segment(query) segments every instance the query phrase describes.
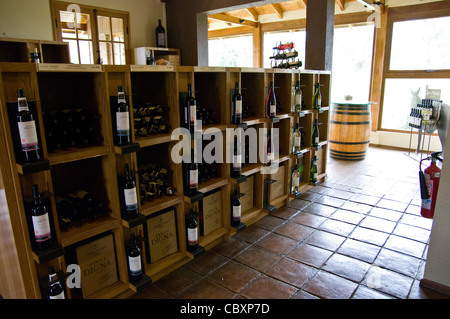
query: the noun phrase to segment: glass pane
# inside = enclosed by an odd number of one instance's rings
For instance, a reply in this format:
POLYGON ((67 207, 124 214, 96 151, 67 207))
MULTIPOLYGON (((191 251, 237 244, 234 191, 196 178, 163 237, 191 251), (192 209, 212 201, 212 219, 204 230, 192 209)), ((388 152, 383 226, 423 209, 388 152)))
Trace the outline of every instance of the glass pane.
POLYGON ((252 35, 244 35, 242 36, 214 39, 208 41, 208 51, 209 66, 243 67, 253 67, 253 39, 252 35))
POLYGON ((111 18, 112 23, 112 27, 113 41, 124 42, 124 34, 123 23, 123 19, 117 18, 111 18))
POLYGON ((114 43, 114 64, 119 65, 124 65, 125 63, 125 47, 123 43, 114 43))
POLYGON ((93 64, 94 62, 92 46, 92 42, 90 41, 79 41, 80 55, 80 64, 93 64))
POLYGON ((112 55, 112 50, 111 43, 105 42, 99 42, 100 56, 102 65, 103 64, 113 64, 112 55))
POLYGON ((344 95, 351 95, 354 102, 366 103, 369 99, 370 84, 372 63, 372 55, 374 31, 374 24, 369 25, 365 25, 349 27, 338 27, 334 29, 332 73, 331 98, 333 102, 339 102, 344 101, 344 95))
POLYGON ((99 40, 104 41, 111 41, 111 35, 110 18, 108 17, 102 16, 98 16, 97 19, 98 20, 99 40))
POLYGON ((68 42, 69 44, 70 62, 73 63, 78 64, 79 62, 78 51, 78 47, 77 40, 67 40, 63 39, 63 42, 68 42))
POLYGON ((294 50, 298 51, 298 56, 295 60, 299 59, 302 63, 302 67, 299 69, 304 69, 305 57, 305 51, 306 31, 294 31, 272 32, 265 32, 263 38, 263 68, 271 68, 272 59, 269 58, 273 56, 278 52, 272 49, 280 42, 283 43, 287 43, 294 42, 294 50))
POLYGON ((382 121, 381 126, 386 129, 410 130, 407 120, 411 110, 411 106, 414 100, 413 97, 418 96, 420 100, 426 97, 426 86, 430 89, 441 89, 441 100, 448 105, 450 101, 450 92, 447 87, 450 87, 450 79, 393 79, 387 78, 385 84, 385 89, 383 107, 382 121))
POLYGON ((90 19, 90 15, 88 14, 80 13, 82 14, 77 14, 77 21, 79 25, 79 28, 77 28, 78 36, 79 39, 90 39, 92 38, 91 29, 90 19))
POLYGON ((74 22, 75 20, 75 13, 73 12, 64 11, 60 11, 60 17, 61 27, 62 37, 65 38, 76 38, 76 31, 74 22))
POLYGON ((448 58, 450 50, 450 17, 394 22, 393 29, 390 70, 419 70, 442 69, 450 69, 450 59, 448 58))

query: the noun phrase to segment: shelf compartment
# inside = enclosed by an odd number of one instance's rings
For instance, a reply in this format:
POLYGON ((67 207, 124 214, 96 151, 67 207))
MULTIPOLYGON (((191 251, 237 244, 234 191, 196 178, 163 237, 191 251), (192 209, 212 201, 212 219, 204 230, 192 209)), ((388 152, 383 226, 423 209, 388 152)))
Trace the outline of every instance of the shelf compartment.
POLYGON ((241 73, 241 92, 243 101, 244 113, 243 122, 249 125, 258 124, 265 116, 265 90, 264 81, 265 75, 263 71, 259 72, 248 72, 251 70, 247 70, 243 69, 241 73), (248 114, 248 116, 244 115, 248 114))
POLYGON ((71 245, 102 233, 117 228, 120 224, 119 220, 113 217, 104 217, 94 221, 87 222, 80 227, 73 227, 69 230, 65 232, 61 232, 61 245, 64 247, 71 245))
POLYGON ((292 109, 292 71, 286 72, 279 72, 284 70, 275 69, 273 77, 274 77, 274 81, 275 93, 277 105, 277 116, 281 118, 281 117, 290 113, 292 109))
MULTIPOLYGON (((76 150, 88 149, 92 147, 113 145, 112 135, 110 131, 111 126, 109 105, 106 86, 106 77, 101 68, 93 73, 82 68, 80 70, 70 71, 60 70, 56 72, 38 72, 37 74, 41 106, 44 120, 43 124, 46 138, 46 145, 50 155, 67 151, 72 154, 78 137, 82 136, 81 146, 76 150), (58 140, 65 130, 67 135, 61 139, 61 144, 58 145, 58 140), (72 118, 63 112, 72 112, 72 118), (79 116, 87 116, 86 120, 82 120, 79 116), (50 139, 51 133, 56 139, 50 139), (84 111, 84 115, 78 111, 84 111), (91 122, 87 124, 87 118, 91 122), (68 122, 73 120, 73 124, 68 122)), ((86 68, 94 65, 81 65, 86 68)))

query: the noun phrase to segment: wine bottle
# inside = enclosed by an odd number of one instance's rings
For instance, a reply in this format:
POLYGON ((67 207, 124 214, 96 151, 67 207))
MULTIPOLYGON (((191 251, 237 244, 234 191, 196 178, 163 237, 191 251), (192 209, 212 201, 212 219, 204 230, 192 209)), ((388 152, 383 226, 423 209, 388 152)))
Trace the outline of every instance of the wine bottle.
POLYGON ((116 118, 117 140, 117 145, 121 146, 125 146, 131 142, 130 131, 129 110, 124 93, 123 86, 118 86, 118 103, 116 113, 116 118))
POLYGON ((197 215, 193 208, 190 208, 190 212, 187 223, 187 250, 190 251, 194 251, 198 246, 198 230, 197 215))
POLYGON ((294 194, 299 192, 300 180, 300 175, 298 165, 296 162, 295 165, 292 171, 291 176, 291 194, 294 194))
POLYGON ((58 214, 59 225, 63 231, 65 231, 69 230, 72 226, 72 221, 74 213, 72 212, 74 211, 73 207, 69 201, 64 198, 60 196, 56 196, 55 199, 57 212, 58 214))
POLYGON ((240 194, 238 186, 237 185, 233 194, 232 193, 231 204, 231 225, 233 226, 237 226, 240 224, 241 218, 241 207, 240 194))
POLYGON ((297 154, 300 152, 301 146, 301 134, 299 130, 299 123, 296 123, 296 124, 293 130, 292 139, 292 152, 293 154, 297 154))
POLYGON ((190 133, 194 133, 197 114, 196 100, 193 96, 192 88, 192 84, 188 83, 188 96, 185 100, 184 107, 184 113, 183 117, 184 121, 184 127, 188 129, 190 133))
POLYGON ((161 23, 161 19, 158 19, 158 25, 155 30, 156 46, 156 47, 160 47, 165 48, 166 46, 166 41, 165 30, 161 23))
POLYGON ((272 59, 285 59, 294 58, 298 56, 298 51, 294 50, 295 51, 287 52, 283 52, 279 53, 269 58, 272 59))
POLYGON ((276 98, 274 88, 274 84, 271 80, 266 103, 266 117, 268 118, 272 117, 276 117, 276 98))
POLYGON ((235 91, 232 100, 232 123, 234 124, 238 124, 242 123, 242 96, 239 91, 239 82, 236 82, 235 91))
POLYGON ((294 89, 293 100, 292 112, 295 113, 299 113, 301 112, 302 104, 302 92, 300 86, 300 81, 298 80, 296 85, 294 89))
POLYGON ((53 267, 49 268, 49 285, 47 288, 47 294, 49 299, 65 299, 65 296, 63 287, 59 280, 59 279, 53 267))
POLYGON ((136 237, 134 233, 131 233, 129 242, 128 243, 127 248, 128 270, 130 282, 134 283, 139 281, 142 279, 143 275, 142 263, 141 259, 140 238, 136 237))
POLYGON ((31 162, 36 161, 40 159, 39 151, 38 139, 36 125, 33 114, 29 110, 28 104, 23 89, 19 89, 17 92, 18 106, 18 110, 17 121, 21 145, 22 150, 25 162, 31 162))
POLYGON ((266 154, 266 161, 265 165, 269 166, 271 165, 273 160, 274 160, 274 150, 272 147, 272 142, 271 131, 270 128, 267 135, 266 154))
POLYGON ((313 100, 313 108, 316 109, 320 109, 322 106, 321 96, 320 87, 320 83, 318 82, 315 86, 313 100))
POLYGON ((317 146, 319 145, 319 134, 318 119, 315 119, 314 121, 312 135, 312 146, 318 147, 317 146))
POLYGON ((41 195, 39 191, 39 187, 36 183, 32 187, 33 197, 34 201, 33 201, 30 213, 31 213, 31 218, 34 237, 34 245, 37 250, 42 251, 48 249, 51 245, 52 238, 50 222, 49 215, 46 207, 41 199, 41 195))
POLYGON ((193 195, 197 193, 198 189, 198 177, 199 173, 198 169, 198 165, 195 161, 195 155, 194 157, 195 151, 195 147, 194 150, 191 150, 191 162, 188 168, 188 174, 187 178, 188 184, 187 186, 189 195, 193 195))
POLYGON ((138 204, 136 186, 135 181, 130 171, 129 164, 125 163, 124 167, 125 171, 125 180, 123 188, 124 196, 125 212, 127 217, 134 217, 138 215, 138 204))
POLYGON ((318 178, 318 173, 317 160, 317 156, 314 156, 314 157, 311 162, 310 179, 310 181, 314 183, 317 182, 318 178))
POLYGON ((240 177, 241 175, 241 166, 242 166, 241 162, 241 158, 240 145, 238 145, 238 139, 235 135, 234 142, 234 152, 232 166, 231 177, 236 178, 240 177))

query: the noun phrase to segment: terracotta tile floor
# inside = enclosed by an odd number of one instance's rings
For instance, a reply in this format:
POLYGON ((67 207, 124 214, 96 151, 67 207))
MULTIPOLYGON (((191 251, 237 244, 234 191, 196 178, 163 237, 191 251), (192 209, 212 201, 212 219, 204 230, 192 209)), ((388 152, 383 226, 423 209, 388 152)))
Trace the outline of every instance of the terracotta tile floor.
POLYGON ((436 292, 419 286, 425 267, 427 250, 432 221, 420 216, 420 194, 418 190, 418 162, 403 152, 370 147, 365 161, 349 162, 328 159, 328 177, 326 182, 314 188, 286 206, 267 216, 245 230, 196 259, 169 274, 131 298, 205 298, 324 299, 397 299, 450 298, 436 292))

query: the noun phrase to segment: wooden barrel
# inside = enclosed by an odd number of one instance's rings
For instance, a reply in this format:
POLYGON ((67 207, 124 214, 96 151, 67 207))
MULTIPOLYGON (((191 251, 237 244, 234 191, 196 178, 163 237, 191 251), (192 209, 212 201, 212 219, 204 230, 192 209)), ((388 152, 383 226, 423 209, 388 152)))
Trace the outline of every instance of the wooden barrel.
POLYGON ((357 104, 355 103, 333 103, 330 110, 329 137, 329 149, 331 158, 343 160, 364 160, 370 140, 371 126, 371 112, 370 103, 357 104))

